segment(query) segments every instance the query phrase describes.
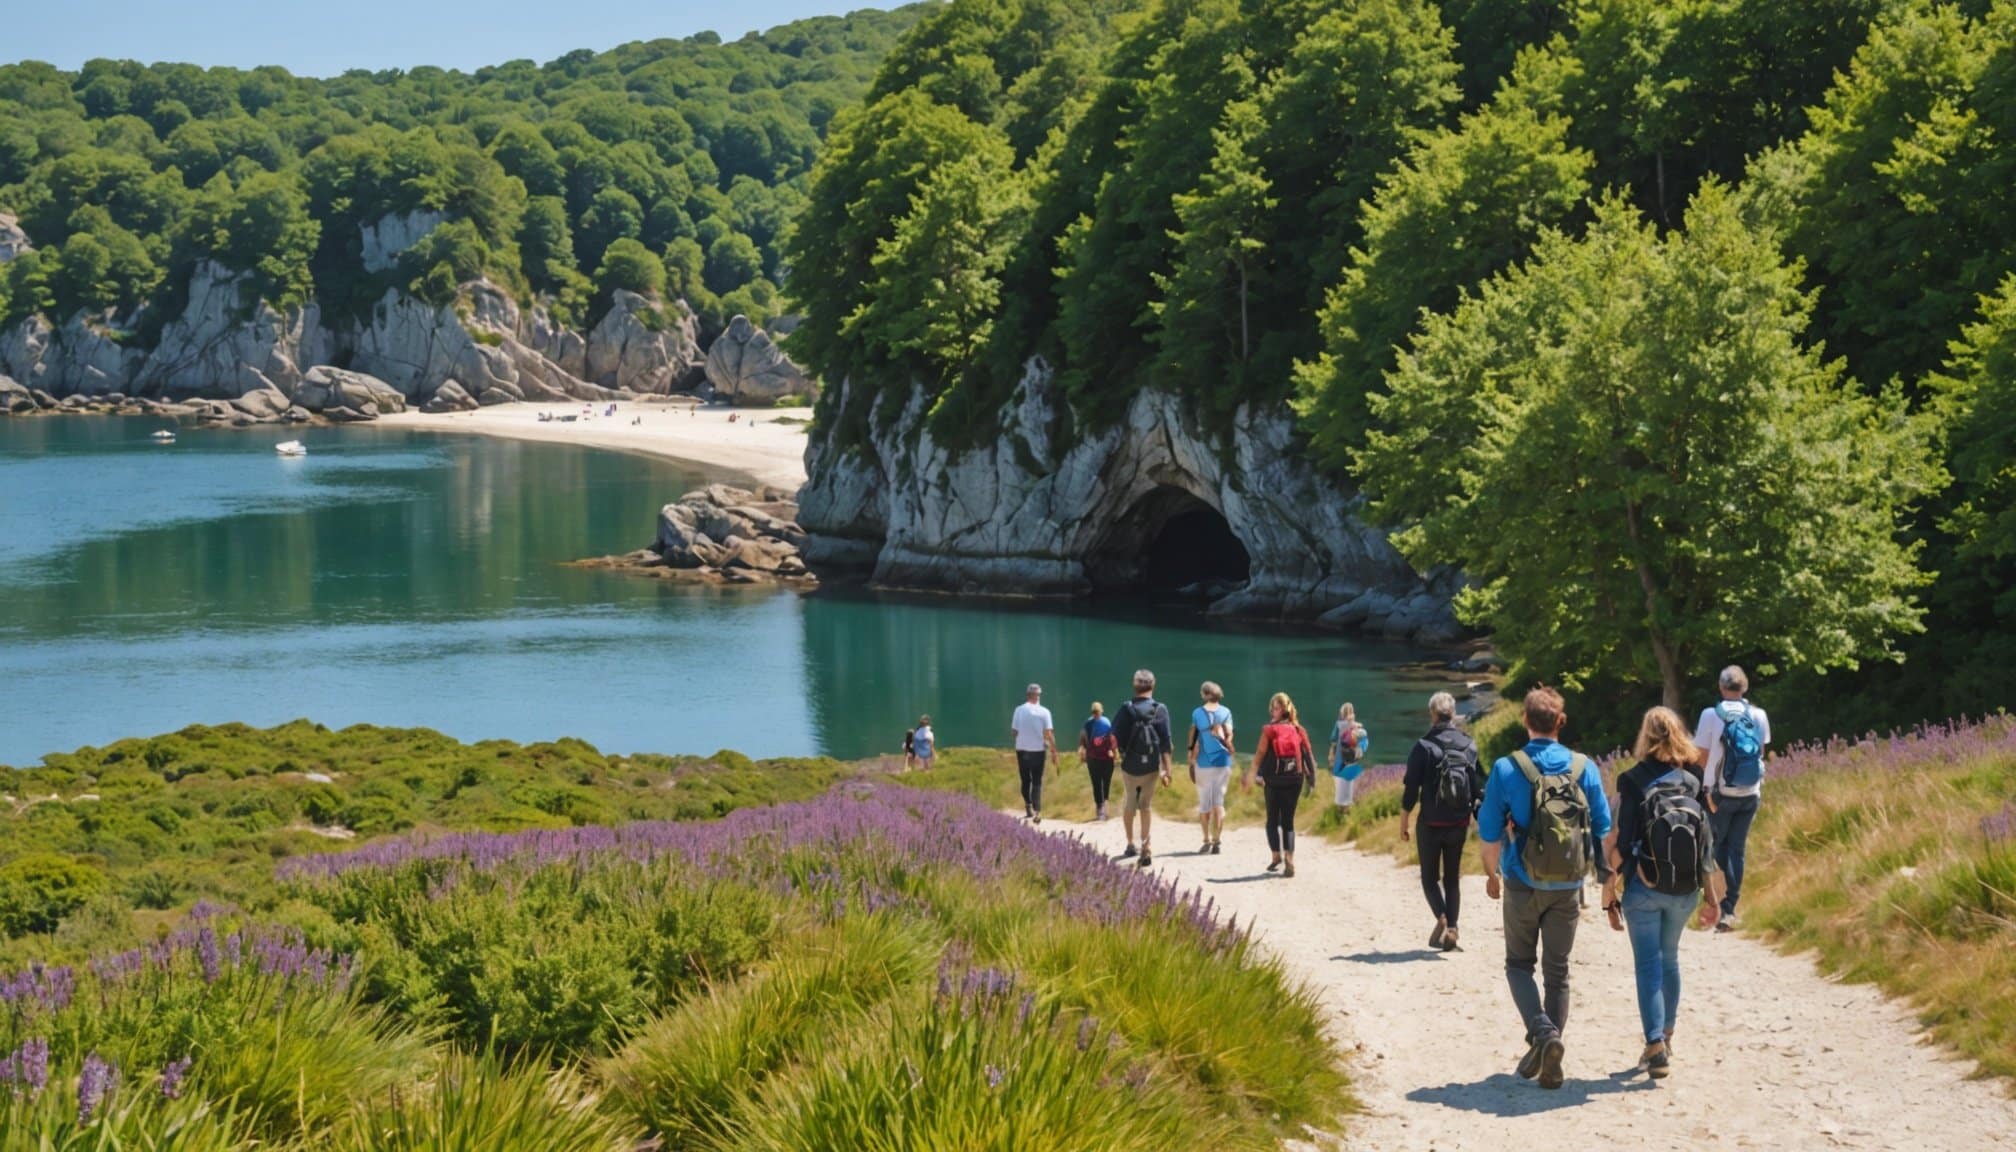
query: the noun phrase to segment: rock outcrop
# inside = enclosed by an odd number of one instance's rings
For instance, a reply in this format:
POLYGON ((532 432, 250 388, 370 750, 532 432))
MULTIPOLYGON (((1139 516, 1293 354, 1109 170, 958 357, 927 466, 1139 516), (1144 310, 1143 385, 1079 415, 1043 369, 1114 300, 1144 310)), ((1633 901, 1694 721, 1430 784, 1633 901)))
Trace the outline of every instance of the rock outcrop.
POLYGON ((318 365, 304 376, 293 397, 294 403, 310 412, 325 414, 347 409, 352 420, 359 415, 369 417, 406 410, 406 396, 386 382, 368 374, 318 365))
POLYGON ((706 378, 716 393, 739 405, 770 405, 787 396, 802 397, 809 403, 817 398, 817 386, 798 365, 790 360, 769 335, 739 314, 732 319, 726 331, 710 346, 705 367, 706 378))
POLYGON ((366 272, 378 273, 390 270, 397 262, 400 254, 417 243, 437 226, 446 220, 446 216, 438 211, 415 210, 401 214, 387 215, 374 222, 360 225, 361 261, 366 272))
POLYGON ((28 236, 19 226, 17 217, 0 212, 0 265, 5 263, 32 249, 28 236))
POLYGON ((42 389, 60 397, 76 394, 98 396, 129 391, 127 385, 146 358, 146 351, 123 345, 111 317, 80 311, 59 328, 40 315, 24 318, 0 335, 0 370, 28 387, 42 389))
POLYGON ((422 406, 422 411, 434 414, 473 410, 479 407, 479 402, 468 394, 457 381, 451 379, 442 383, 422 406))
POLYGON ((616 290, 611 308, 588 335, 583 350, 583 363, 577 374, 597 385, 656 396, 690 389, 702 377, 706 361, 699 351, 697 321, 681 301, 659 306, 632 291, 616 290))
POLYGON ((163 328, 159 342, 138 373, 133 388, 143 394, 235 397, 268 387, 290 392, 302 378, 302 365, 318 364, 330 358, 330 339, 321 327, 319 309, 313 303, 281 313, 255 295, 249 274, 236 274, 213 261, 203 260, 191 272, 187 307, 163 328))
POLYGON ((781 583, 804 588, 816 584, 800 553, 807 536, 796 522, 797 506, 788 493, 768 488, 753 491, 717 484, 690 493, 661 509, 656 540, 651 546, 629 554, 579 562, 579 566, 632 572, 664 579, 682 579, 729 584, 781 583))
POLYGON ((816 432, 806 452, 809 481, 800 493, 799 522, 808 534, 805 557, 815 571, 859 569, 880 586, 1015 595, 1074 595, 1136 583, 1156 539, 1174 517, 1206 509, 1218 514, 1246 552, 1251 570, 1244 584, 1212 602, 1212 612, 1259 617, 1311 619, 1439 644, 1461 634, 1449 604, 1460 582, 1453 573, 1416 574, 1380 531, 1358 519, 1356 497, 1321 479, 1297 450, 1287 414, 1239 409, 1222 440, 1196 429, 1172 396, 1151 390, 1136 396, 1117 425, 1067 446, 1052 442, 1056 412, 1049 368, 1036 359, 1021 380, 998 436, 958 454, 936 443, 923 425, 924 395, 916 391, 897 420, 856 452, 816 432))
POLYGON ((484 280, 463 284, 457 302, 436 307, 396 289, 388 289, 355 337, 352 366, 385 381, 407 398, 429 398, 446 380, 454 379, 480 402, 495 402, 487 395, 495 390, 507 399, 549 401, 618 399, 620 393, 580 380, 517 339, 519 309, 506 292, 484 280), (466 321, 458 305, 470 309, 466 321))

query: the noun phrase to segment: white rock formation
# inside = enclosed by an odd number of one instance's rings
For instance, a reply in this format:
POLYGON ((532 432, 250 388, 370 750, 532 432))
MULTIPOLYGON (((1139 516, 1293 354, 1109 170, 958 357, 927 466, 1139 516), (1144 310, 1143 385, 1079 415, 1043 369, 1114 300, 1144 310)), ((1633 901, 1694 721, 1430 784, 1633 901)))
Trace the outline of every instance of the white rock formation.
POLYGON ((203 260, 191 272, 188 303, 182 315, 164 326, 159 342, 134 379, 134 391, 151 395, 196 395, 234 397, 271 386, 290 394, 302 377, 302 367, 329 359, 331 340, 320 324, 319 308, 313 303, 281 313, 252 293, 249 274, 234 273, 213 261, 203 260))
POLYGON ((0 212, 0 265, 5 263, 32 249, 32 245, 24 231, 20 228, 16 216, 0 212))
POLYGON ((705 363, 697 344, 697 320, 681 300, 661 307, 633 292, 617 290, 611 308, 589 334, 584 345, 582 378, 599 385, 661 396, 690 387, 698 378, 705 363))
POLYGON ((732 319, 728 328, 710 347, 706 363, 706 377, 716 392, 739 404, 768 405, 785 396, 798 396, 816 400, 818 385, 778 348, 769 335, 751 323, 746 316, 738 315, 732 319))
POLYGON ((388 270, 396 264, 400 254, 417 243, 447 218, 443 213, 430 210, 416 210, 407 213, 388 215, 374 222, 359 225, 362 244, 361 258, 366 272, 377 273, 388 270))
POLYGON ((114 338, 106 318, 80 311, 59 328, 53 327, 44 316, 27 317, 0 334, 0 370, 24 385, 62 397, 77 394, 96 396, 129 391, 129 384, 147 356, 143 350, 127 347, 114 338))
POLYGON ((467 322, 454 304, 435 307, 393 288, 388 290, 353 337, 353 367, 383 380, 409 398, 428 398, 445 380, 454 379, 481 402, 494 402, 487 397, 493 390, 508 398, 546 401, 615 399, 618 394, 576 378, 516 339, 519 311, 507 293, 484 280, 463 284, 458 302, 469 309, 467 322))
POLYGON ((324 412, 344 408, 375 414, 405 411, 405 396, 386 382, 368 374, 325 366, 316 366, 308 371, 294 393, 294 402, 310 412, 324 412))
POLYGON ((1226 445, 1194 428, 1172 396, 1151 390, 1137 396, 1118 425, 1062 449, 1051 441, 1054 411, 1050 371, 1037 359, 1024 375, 999 435, 958 455, 936 444, 922 424, 923 394, 914 392, 902 415, 862 451, 848 451, 815 432, 805 455, 810 479, 799 496, 799 520, 810 535, 804 552, 813 568, 871 568, 877 585, 984 593, 1075 595, 1103 585, 1126 585, 1138 574, 1153 541, 1173 516, 1200 506, 1218 511, 1249 554, 1250 579, 1212 605, 1212 611, 1251 616, 1310 618, 1431 642, 1447 641, 1461 632, 1448 605, 1458 583, 1454 574, 1417 575, 1378 530, 1357 519, 1355 497, 1321 479, 1292 443, 1292 426, 1286 412, 1237 412, 1226 445))

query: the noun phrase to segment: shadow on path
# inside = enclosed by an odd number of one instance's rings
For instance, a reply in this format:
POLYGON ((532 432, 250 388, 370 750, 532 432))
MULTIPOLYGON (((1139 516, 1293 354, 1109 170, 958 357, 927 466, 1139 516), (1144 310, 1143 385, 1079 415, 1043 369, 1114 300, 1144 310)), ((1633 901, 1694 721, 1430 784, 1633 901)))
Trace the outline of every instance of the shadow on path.
POLYGON ((1220 878, 1215 877, 1205 878, 1205 883, 1214 884, 1243 884, 1270 880, 1279 878, 1277 874, 1265 872, 1243 876, 1220 878))
POLYGON ((1436 1087, 1424 1087, 1408 1092, 1406 1097, 1409 1101, 1506 1118, 1533 1115, 1581 1106, 1598 1096, 1656 1090, 1650 1081, 1622 1079, 1615 1076, 1599 1079, 1569 1079, 1559 1090, 1544 1090, 1509 1073, 1496 1073, 1474 1083, 1451 1083, 1436 1087))
POLYGON ((1330 958, 1334 962, 1348 962, 1370 964, 1393 964, 1429 960, 1446 960, 1446 953, 1433 949, 1421 948, 1404 951, 1367 951, 1349 955, 1337 955, 1330 958))

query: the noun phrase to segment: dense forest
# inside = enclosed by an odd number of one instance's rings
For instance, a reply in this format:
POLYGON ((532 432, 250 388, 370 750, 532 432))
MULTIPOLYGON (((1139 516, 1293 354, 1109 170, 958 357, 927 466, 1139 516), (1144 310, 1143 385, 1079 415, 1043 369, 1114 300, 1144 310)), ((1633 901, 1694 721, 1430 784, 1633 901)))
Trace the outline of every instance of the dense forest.
POLYGON ((1144 388, 1176 394, 1201 429, 1228 436, 1242 406, 1293 408, 1309 463, 1359 493, 1417 568, 1456 564, 1471 577, 1458 611, 1495 635, 1523 678, 1556 680, 1618 710, 1697 695, 1718 664, 1737 659, 1764 672, 1806 731, 1861 727, 2005 705, 2016 693, 2004 651, 2016 634, 2016 433, 2016 213, 2016 4, 2006 0, 1440 0, 958 0, 930 14, 888 60, 861 108, 838 119, 786 254, 806 317, 793 349, 831 383, 819 418, 839 444, 861 448, 922 389, 933 439, 954 446, 986 442, 1032 356, 1054 369, 1062 436, 1112 423, 1144 388))
POLYGON ((360 310, 394 284, 435 303, 447 302, 458 283, 482 274, 525 298, 551 298, 557 319, 578 323, 616 286, 681 296, 711 325, 739 311, 761 322, 777 308, 782 233, 803 202, 803 186, 830 120, 864 93, 880 60, 920 13, 917 7, 803 21, 725 44, 713 33, 567 54, 542 65, 521 59, 467 74, 430 68, 303 79, 274 66, 243 70, 94 59, 74 73, 31 61, 0 67, 0 212, 15 215, 35 249, 0 274, 0 319, 41 312, 61 321, 85 308, 144 329, 174 316, 196 260, 254 273, 262 295, 281 308, 314 297, 329 311, 360 310), (359 226, 418 209, 449 217, 391 269, 364 268, 359 226))

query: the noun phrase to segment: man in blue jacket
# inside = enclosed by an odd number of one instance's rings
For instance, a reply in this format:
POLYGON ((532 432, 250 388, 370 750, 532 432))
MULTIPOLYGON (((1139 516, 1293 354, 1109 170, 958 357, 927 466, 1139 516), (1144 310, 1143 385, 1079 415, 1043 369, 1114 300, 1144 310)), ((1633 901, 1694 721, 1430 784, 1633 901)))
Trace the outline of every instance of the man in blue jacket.
POLYGON ((1521 750, 1494 762, 1477 818, 1488 897, 1503 900, 1507 982, 1526 1031, 1527 1052, 1516 1069, 1521 1078, 1538 1079, 1542 1089, 1562 1087, 1563 1031, 1569 1014, 1569 962, 1580 914, 1580 890, 1591 862, 1605 868, 1600 858, 1593 860, 1589 845, 1607 835, 1613 821, 1595 762, 1558 742, 1565 720, 1564 701, 1558 692, 1543 686, 1527 693, 1522 710, 1529 741, 1521 750), (1544 1001, 1535 981, 1536 962, 1541 962, 1545 986, 1544 1001), (1504 851, 1507 830, 1511 833, 1512 851, 1504 851))

